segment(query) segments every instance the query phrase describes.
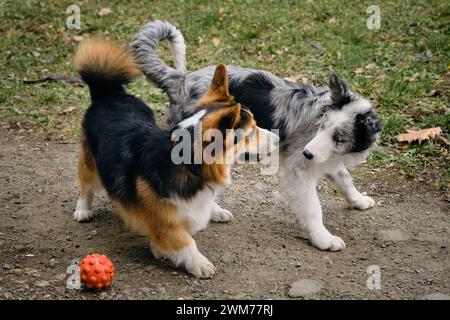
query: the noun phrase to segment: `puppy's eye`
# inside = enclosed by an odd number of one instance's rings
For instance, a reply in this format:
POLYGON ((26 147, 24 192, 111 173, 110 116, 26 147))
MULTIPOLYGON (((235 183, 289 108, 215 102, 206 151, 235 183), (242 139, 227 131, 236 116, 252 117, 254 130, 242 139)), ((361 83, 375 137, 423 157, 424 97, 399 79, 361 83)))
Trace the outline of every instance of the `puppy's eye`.
POLYGON ((342 136, 338 135, 334 135, 333 140, 334 138, 334 140, 337 144, 342 143, 344 143, 345 142, 342 136))

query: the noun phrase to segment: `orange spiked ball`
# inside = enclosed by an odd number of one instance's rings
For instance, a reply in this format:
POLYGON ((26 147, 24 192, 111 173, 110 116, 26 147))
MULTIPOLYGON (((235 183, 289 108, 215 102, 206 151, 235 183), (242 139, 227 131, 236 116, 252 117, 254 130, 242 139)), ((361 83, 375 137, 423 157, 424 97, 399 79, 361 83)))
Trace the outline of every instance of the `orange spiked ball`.
POLYGON ((112 279, 113 279, 115 270, 113 265, 111 261, 106 255, 99 254, 94 253, 86 256, 80 263, 80 278, 82 283, 89 289, 94 289, 100 290, 105 287, 109 287, 112 279))

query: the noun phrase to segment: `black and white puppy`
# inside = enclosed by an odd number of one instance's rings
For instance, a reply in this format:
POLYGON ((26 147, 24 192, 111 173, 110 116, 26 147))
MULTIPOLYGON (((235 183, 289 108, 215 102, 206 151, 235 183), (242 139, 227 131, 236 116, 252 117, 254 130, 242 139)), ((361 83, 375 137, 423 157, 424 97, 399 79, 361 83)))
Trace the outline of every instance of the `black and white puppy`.
MULTIPOLYGON (((265 71, 232 66, 228 66, 230 91, 237 101, 248 107, 254 115, 258 125, 263 128, 279 130, 281 141, 281 155, 282 163, 281 178, 287 192, 292 209, 300 220, 312 244, 322 250, 338 251, 345 249, 345 243, 340 237, 332 235, 325 227, 322 220, 322 210, 316 190, 317 185, 323 177, 327 177, 347 199, 350 207, 363 210, 373 207, 375 203, 373 199, 360 193, 355 187, 346 166, 353 166, 362 162, 376 145, 381 128, 380 121, 369 101, 350 91, 345 83, 336 76, 331 76, 328 87, 321 87, 310 84, 300 84, 287 81, 265 71)), ((170 101, 168 123, 172 126, 182 119, 190 115, 195 109, 196 102, 208 88, 214 72, 213 66, 188 73, 185 68, 185 43, 182 35, 171 23, 160 21, 147 23, 137 34, 130 46, 140 68, 149 79, 168 94, 170 101), (162 40, 170 40, 175 69, 167 66, 158 56, 155 50, 162 40)))

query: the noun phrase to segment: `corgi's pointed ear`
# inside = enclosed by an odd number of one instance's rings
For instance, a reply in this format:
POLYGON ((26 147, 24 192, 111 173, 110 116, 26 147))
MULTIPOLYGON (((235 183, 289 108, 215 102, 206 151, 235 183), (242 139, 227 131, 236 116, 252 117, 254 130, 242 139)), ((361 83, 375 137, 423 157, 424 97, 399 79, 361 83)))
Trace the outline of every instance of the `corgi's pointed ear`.
POLYGON ((206 115, 203 120, 202 123, 203 130, 212 129, 217 129, 225 133, 227 129, 234 129, 238 123, 240 119, 240 113, 241 107, 239 103, 231 107, 222 108, 216 111, 211 112, 206 115))
POLYGON ((233 97, 229 94, 228 79, 228 74, 225 65, 219 64, 216 68, 209 90, 206 93, 199 101, 199 105, 202 106, 218 102, 229 102, 233 100, 233 97))
POLYGON ((222 113, 219 123, 219 128, 217 129, 223 130, 230 129, 234 129, 238 122, 240 118, 240 111, 241 109, 240 104, 236 104, 235 106, 229 107, 224 110, 226 111, 222 113))

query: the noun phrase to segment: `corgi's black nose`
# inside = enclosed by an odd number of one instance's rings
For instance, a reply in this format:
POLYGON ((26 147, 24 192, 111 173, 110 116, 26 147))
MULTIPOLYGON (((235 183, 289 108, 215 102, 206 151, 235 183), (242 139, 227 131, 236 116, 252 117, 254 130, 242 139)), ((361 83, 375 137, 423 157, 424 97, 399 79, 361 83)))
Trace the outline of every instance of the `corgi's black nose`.
POLYGON ((304 155, 306 159, 310 160, 313 159, 314 155, 310 152, 306 150, 304 150, 303 155, 304 155))

